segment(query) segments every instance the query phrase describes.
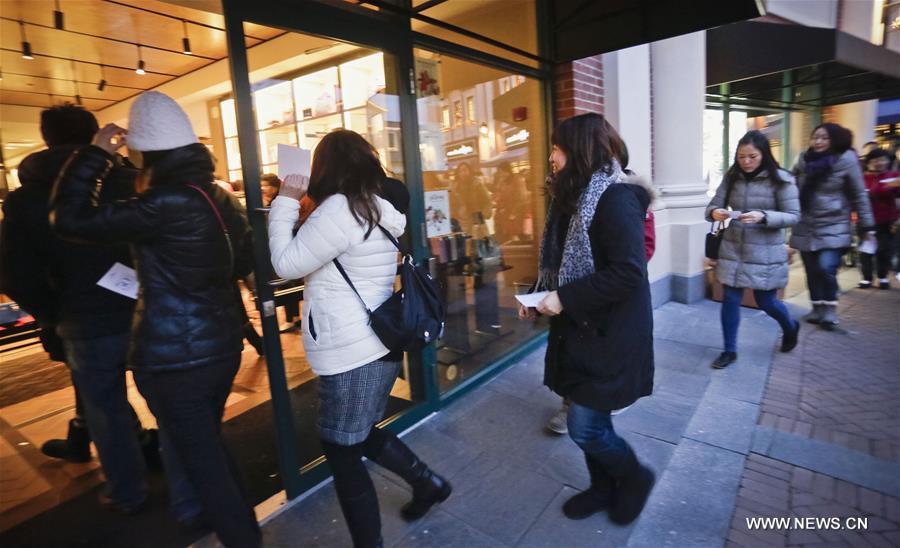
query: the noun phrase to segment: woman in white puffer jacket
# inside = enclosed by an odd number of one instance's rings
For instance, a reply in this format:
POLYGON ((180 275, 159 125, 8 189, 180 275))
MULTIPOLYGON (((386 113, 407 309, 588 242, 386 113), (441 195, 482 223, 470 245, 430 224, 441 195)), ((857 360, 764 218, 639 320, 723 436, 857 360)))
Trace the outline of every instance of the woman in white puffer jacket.
POLYGON ((268 227, 272 264, 277 274, 285 279, 305 279, 303 326, 304 349, 313 371, 319 375, 319 411, 316 425, 325 454, 333 471, 335 487, 355 547, 381 546, 381 529, 376 492, 362 460, 362 455, 399 475, 413 487, 413 500, 404 506, 401 513, 408 521, 422 517, 432 505, 446 499, 452 490, 448 482, 433 472, 401 441, 391 432, 374 426, 383 418, 385 406, 402 364, 402 352, 393 352, 384 346, 369 325, 367 309, 374 310, 392 295, 397 268, 397 249, 379 228, 378 224, 399 239, 405 229, 408 194, 404 192, 405 204, 391 184, 401 184, 386 178, 375 149, 360 135, 350 130, 335 130, 324 137, 315 150, 310 177, 288 176, 270 210, 268 227), (293 236, 300 212, 300 201, 308 192, 309 197, 317 206, 293 236), (338 259, 361 296, 357 296, 338 271, 333 259, 338 259))

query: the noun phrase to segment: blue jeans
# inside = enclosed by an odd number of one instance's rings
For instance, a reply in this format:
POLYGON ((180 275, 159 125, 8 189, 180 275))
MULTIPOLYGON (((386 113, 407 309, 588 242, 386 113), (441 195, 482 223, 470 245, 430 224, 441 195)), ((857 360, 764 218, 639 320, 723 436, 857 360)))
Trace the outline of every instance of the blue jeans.
POLYGON ((64 339, 67 363, 81 400, 90 435, 97 449, 106 480, 106 494, 117 503, 132 505, 142 503, 147 498, 146 465, 135 430, 135 418, 127 399, 125 365, 130 333, 88 339, 64 339))
POLYGON ((813 304, 836 304, 838 288, 837 279, 837 270, 843 253, 842 249, 824 249, 816 251, 805 251, 800 253, 805 268, 810 299, 813 304))
POLYGON ((585 452, 587 458, 601 465, 608 474, 614 477, 622 477, 633 455, 633 451, 627 442, 616 434, 612 424, 610 411, 601 411, 586 407, 573 402, 569 406, 567 421, 570 438, 585 452))
MULTIPOLYGON (((744 288, 725 286, 721 312, 721 321, 724 339, 724 351, 736 353, 736 344, 738 329, 740 321, 740 304, 742 300, 744 288)), ((779 323, 784 333, 794 329, 795 325, 783 303, 776 298, 776 290, 754 290, 754 297, 758 306, 771 317, 779 323)))

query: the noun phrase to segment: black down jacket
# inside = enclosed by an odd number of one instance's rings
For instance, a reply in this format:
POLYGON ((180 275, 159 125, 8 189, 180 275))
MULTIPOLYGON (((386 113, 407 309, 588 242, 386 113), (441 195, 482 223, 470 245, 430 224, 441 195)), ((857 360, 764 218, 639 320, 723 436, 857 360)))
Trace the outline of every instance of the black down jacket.
MULTIPOLYGON (((23 186, 11 193, 3 205, 4 218, 0 249, 2 270, 2 290, 36 318, 47 332, 41 335, 45 342, 55 336, 54 329, 63 337, 73 339, 86 339, 128 332, 135 305, 133 300, 98 286, 96 282, 117 262, 131 267, 131 256, 127 245, 86 245, 59 239, 51 231, 49 220, 51 191, 58 174, 72 153, 85 145, 62 145, 31 154, 22 161, 19 167, 19 178, 23 186)), ((137 171, 117 158, 97 197, 101 204, 129 198, 134 194, 134 182, 137 171)))
POLYGON ((131 242, 140 289, 132 326, 129 366, 137 370, 156 371, 185 369, 219 363, 241 352, 243 316, 235 279, 252 271, 250 231, 245 211, 236 199, 213 183, 213 162, 204 145, 194 144, 173 150, 154 164, 149 189, 131 199, 98 206, 94 197, 96 182, 107 177, 113 158, 99 147, 88 146, 75 153, 64 168, 54 189, 52 223, 61 236, 99 242, 131 242), (214 211, 203 195, 189 185, 196 186, 211 199, 223 218, 233 245, 232 251, 214 211))
POLYGON ((561 314, 551 318, 547 352, 545 362, 545 383, 554 391, 580 405, 599 410, 614 410, 628 406, 641 397, 652 394, 654 372, 652 307, 647 274, 644 238, 644 220, 651 197, 641 180, 634 183, 614 183, 602 194, 588 232, 595 266, 595 273, 560 287, 557 293, 564 308, 561 314))

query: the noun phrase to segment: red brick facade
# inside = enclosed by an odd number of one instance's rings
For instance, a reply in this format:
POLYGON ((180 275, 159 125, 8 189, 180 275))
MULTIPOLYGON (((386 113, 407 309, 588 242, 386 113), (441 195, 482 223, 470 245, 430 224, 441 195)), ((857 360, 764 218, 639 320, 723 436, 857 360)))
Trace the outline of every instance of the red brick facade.
POLYGON ((603 76, 602 57, 599 55, 557 65, 555 69, 554 80, 555 103, 554 108, 555 121, 559 121, 572 116, 592 112, 604 114, 603 76))

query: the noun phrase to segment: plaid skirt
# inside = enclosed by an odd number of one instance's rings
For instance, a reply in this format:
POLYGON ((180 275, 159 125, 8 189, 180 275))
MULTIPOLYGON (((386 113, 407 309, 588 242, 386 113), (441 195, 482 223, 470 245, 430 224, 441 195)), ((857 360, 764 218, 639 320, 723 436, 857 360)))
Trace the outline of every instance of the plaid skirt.
POLYGON ((382 419, 391 390, 398 375, 402 362, 376 360, 357 368, 336 375, 320 376, 319 381, 319 405, 317 421, 317 429, 321 439, 334 444, 346 446, 363 442, 367 437, 372 427, 382 419))

